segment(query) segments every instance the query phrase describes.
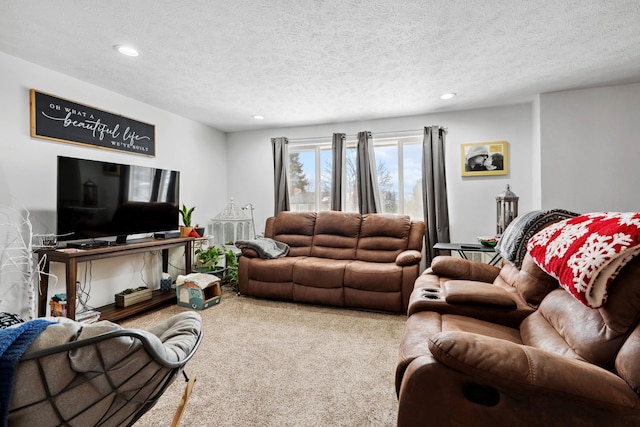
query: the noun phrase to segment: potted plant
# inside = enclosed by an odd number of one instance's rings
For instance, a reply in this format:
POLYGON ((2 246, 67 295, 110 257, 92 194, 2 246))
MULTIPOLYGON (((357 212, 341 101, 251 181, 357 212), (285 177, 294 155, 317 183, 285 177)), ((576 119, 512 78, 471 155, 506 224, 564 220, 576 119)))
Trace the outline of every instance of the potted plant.
POLYGON ((211 246, 205 249, 201 248, 196 249, 195 253, 196 257, 197 267, 196 269, 203 272, 209 272, 219 270, 223 270, 226 259, 223 249, 215 246, 211 246))
POLYGON ((239 292, 238 283, 238 259, 236 255, 233 251, 229 249, 225 252, 226 264, 226 273, 222 281, 224 285, 225 284, 229 284, 235 292, 239 292))
POLYGON ((180 233, 181 237, 189 237, 194 228, 191 225, 191 218, 192 214, 196 207, 187 208, 183 203, 182 209, 179 211, 182 218, 183 225, 180 228, 180 233))

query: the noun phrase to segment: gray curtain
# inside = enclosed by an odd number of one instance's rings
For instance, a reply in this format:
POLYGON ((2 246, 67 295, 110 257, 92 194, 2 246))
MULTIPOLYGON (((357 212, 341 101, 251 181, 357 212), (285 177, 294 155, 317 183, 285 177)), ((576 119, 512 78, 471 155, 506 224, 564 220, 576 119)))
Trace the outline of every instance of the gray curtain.
POLYGON ((437 242, 450 243, 449 220, 445 166, 445 142, 447 129, 439 126, 424 127, 422 158, 422 181, 424 202, 424 216, 426 228, 425 237, 425 247, 426 261, 427 267, 435 255, 433 247, 437 242))
POLYGON ((332 169, 331 192, 331 210, 338 211, 342 210, 343 177, 345 154, 345 145, 346 135, 343 133, 334 133, 332 139, 332 169))
POLYGON ((381 207, 380 200, 374 151, 374 147, 371 141, 371 132, 364 131, 358 133, 356 172, 359 212, 362 214, 380 212, 381 207))
POLYGON ((288 186, 288 163, 289 159, 288 152, 288 139, 284 137, 279 137, 275 138, 271 138, 274 166, 274 215, 276 215, 280 212, 290 210, 290 204, 288 186))

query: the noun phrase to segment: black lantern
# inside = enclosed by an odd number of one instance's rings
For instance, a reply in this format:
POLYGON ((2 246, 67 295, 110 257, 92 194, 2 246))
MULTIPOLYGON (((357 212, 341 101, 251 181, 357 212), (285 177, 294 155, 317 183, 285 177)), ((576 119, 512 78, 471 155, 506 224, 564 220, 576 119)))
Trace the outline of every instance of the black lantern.
POLYGON ((497 219, 497 223, 496 235, 501 236, 507 227, 518 214, 518 203, 519 197, 510 190, 510 186, 506 184, 505 190, 496 197, 497 219))

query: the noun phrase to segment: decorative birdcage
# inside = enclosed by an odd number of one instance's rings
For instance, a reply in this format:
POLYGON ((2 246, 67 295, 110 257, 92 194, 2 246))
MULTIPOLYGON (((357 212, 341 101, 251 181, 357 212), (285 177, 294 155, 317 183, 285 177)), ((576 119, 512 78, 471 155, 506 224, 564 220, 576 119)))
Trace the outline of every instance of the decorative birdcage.
POLYGON ((232 244, 239 240, 249 240, 255 238, 255 229, 253 219, 253 205, 250 203, 243 207, 238 207, 232 198, 226 208, 210 221, 208 234, 213 237, 213 244, 218 245, 232 244))
POLYGON ((497 223, 496 235, 501 236, 507 227, 518 214, 518 203, 519 197, 510 190, 510 185, 507 184, 504 191, 503 191, 496 197, 497 219, 497 223))

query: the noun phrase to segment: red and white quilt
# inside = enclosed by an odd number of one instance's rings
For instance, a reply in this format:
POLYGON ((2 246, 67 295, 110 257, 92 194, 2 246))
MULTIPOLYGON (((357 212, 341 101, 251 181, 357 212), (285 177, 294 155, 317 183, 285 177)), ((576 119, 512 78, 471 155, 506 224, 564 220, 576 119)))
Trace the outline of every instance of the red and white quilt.
POLYGON ((560 285, 586 306, 593 308, 601 307, 606 300, 608 287, 620 270, 627 262, 640 253, 640 212, 621 213, 615 212, 584 214, 555 223, 545 228, 532 237, 527 244, 528 251, 540 268, 558 280, 560 285))

